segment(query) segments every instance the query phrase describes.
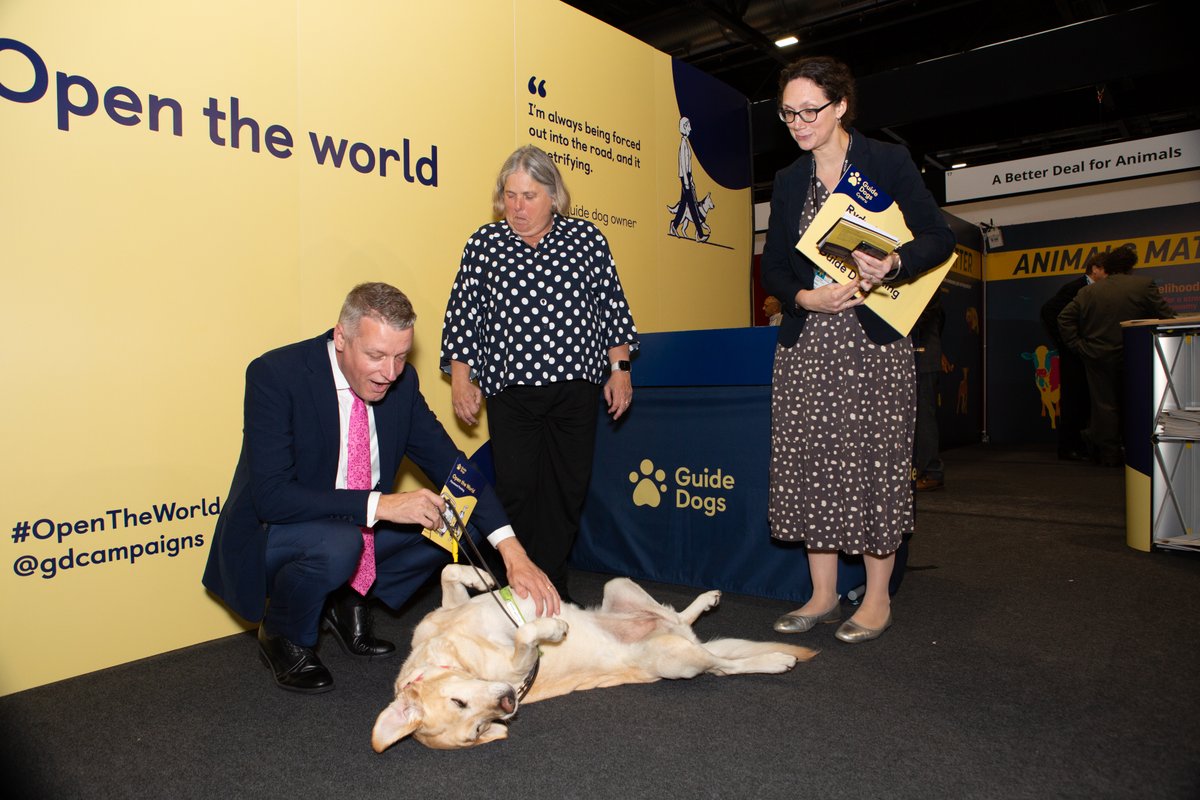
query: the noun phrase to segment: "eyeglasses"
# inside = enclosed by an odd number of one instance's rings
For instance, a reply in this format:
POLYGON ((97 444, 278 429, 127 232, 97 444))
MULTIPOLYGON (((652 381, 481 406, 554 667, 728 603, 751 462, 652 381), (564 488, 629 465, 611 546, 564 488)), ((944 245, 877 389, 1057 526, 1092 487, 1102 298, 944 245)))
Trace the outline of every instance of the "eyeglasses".
POLYGON ((797 116, 805 123, 812 123, 816 121, 820 112, 835 102, 831 100, 825 104, 816 108, 807 108, 798 110, 794 110, 784 107, 779 108, 777 113, 780 120, 786 124, 792 124, 797 116))

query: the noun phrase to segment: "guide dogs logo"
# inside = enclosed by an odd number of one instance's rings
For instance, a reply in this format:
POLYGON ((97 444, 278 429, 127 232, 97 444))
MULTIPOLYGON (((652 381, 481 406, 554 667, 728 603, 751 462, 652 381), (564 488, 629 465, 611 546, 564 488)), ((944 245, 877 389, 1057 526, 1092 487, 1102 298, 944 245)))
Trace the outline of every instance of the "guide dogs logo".
POLYGON ((661 499, 661 495, 666 493, 667 487, 663 482, 667 474, 661 469, 655 470, 652 460, 646 458, 640 464, 640 477, 638 472, 630 472, 629 477, 630 482, 636 484, 632 494, 634 505, 639 506, 659 507, 661 499))
POLYGON ((869 207, 872 203, 879 195, 879 191, 869 182, 863 179, 858 171, 853 171, 847 178, 847 182, 855 189, 854 194, 855 199, 863 205, 869 207))
MULTIPOLYGON (((737 484, 734 476, 727 474, 719 467, 712 469, 706 466, 698 470, 685 466, 679 466, 673 471, 675 508, 700 511, 710 518, 728 508, 726 493, 731 493, 737 484)), ((668 490, 666 470, 656 468, 652 459, 646 458, 640 462, 638 470, 629 472, 628 481, 634 485, 632 500, 635 506, 659 507, 668 490)))

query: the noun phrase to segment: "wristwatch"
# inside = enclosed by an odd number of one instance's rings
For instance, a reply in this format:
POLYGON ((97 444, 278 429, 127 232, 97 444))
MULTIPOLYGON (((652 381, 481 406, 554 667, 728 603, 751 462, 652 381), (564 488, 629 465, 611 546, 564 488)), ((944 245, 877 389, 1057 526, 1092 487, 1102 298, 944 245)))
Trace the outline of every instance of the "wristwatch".
POLYGON ((610 371, 613 372, 621 371, 630 372, 631 368, 630 361, 626 360, 618 360, 610 362, 610 371))

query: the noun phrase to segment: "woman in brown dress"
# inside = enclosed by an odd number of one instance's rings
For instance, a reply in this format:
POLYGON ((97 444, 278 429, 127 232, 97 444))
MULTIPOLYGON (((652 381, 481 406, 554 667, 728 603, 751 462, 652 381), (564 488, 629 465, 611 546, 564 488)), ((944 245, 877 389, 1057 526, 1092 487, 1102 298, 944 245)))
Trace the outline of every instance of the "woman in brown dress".
POLYGON ((781 73, 779 116, 803 152, 799 159, 776 174, 762 268, 764 288, 784 303, 774 364, 769 509, 771 535, 780 540, 806 543, 813 593, 806 604, 775 621, 776 631, 803 632, 820 623, 842 621, 837 584, 838 551, 865 556, 867 591, 857 612, 838 629, 837 638, 852 643, 878 638, 892 623, 889 587, 896 550, 913 525, 911 475, 916 380, 912 345, 863 305, 862 295, 883 283, 911 278, 944 262, 953 252, 955 239, 905 148, 869 139, 849 127, 855 108, 855 83, 847 66, 831 58, 813 57, 796 61, 781 73), (794 247, 851 164, 896 201, 914 238, 881 260, 857 250, 853 254, 861 281, 841 286, 794 247))

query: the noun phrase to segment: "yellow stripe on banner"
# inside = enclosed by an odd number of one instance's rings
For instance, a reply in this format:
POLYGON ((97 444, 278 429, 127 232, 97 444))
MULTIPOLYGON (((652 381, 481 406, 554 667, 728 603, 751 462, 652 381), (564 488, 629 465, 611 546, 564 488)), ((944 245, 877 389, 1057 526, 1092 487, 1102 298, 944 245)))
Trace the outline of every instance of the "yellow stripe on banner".
POLYGON ((959 245, 954 249, 958 256, 951 268, 952 273, 972 278, 977 280, 981 279, 983 258, 981 252, 976 250, 959 245))
POLYGON ((1042 248, 988 253, 986 272, 988 281, 1054 276, 1082 272, 1084 262, 1096 251, 1104 252, 1128 244, 1135 244, 1139 258, 1137 268, 1183 265, 1200 261, 1200 230, 1126 239, 1046 246, 1042 248))

